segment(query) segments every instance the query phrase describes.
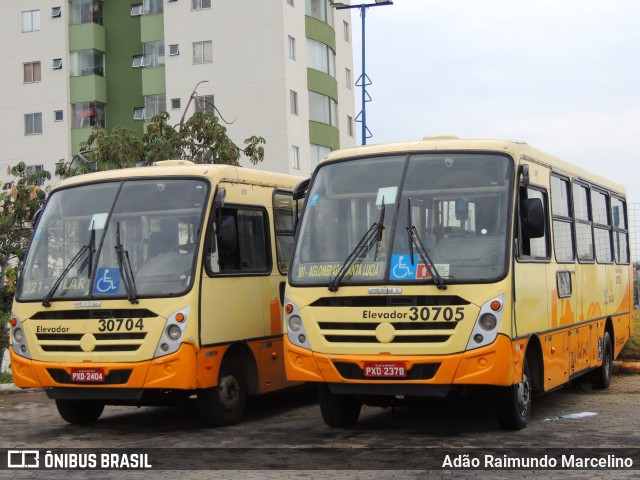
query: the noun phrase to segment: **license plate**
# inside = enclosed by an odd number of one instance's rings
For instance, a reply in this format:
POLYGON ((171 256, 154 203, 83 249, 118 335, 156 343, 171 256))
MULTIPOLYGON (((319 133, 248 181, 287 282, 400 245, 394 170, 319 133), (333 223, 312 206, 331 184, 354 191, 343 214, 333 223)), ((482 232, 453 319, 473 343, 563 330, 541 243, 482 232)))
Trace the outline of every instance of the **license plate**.
POLYGON ((406 378, 407 374, 406 363, 402 362, 364 362, 364 376, 367 378, 375 377, 380 378, 406 378))
POLYGON ((104 370, 100 368, 72 368, 71 371, 71 381, 74 383, 101 383, 105 381, 105 377, 104 370))

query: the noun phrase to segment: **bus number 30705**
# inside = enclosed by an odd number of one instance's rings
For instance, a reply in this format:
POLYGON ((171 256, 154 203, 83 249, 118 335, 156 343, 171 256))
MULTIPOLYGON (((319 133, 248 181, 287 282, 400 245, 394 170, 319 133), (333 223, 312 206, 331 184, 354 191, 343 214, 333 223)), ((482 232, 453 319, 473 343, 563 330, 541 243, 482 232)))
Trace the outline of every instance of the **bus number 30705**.
POLYGON ((99 319, 99 326, 98 330, 101 332, 128 331, 131 331, 136 329, 142 331, 144 327, 142 318, 135 320, 130 318, 126 319, 118 318, 120 319, 99 319))
POLYGON ((460 321, 464 319, 464 307, 455 307, 455 311, 453 307, 411 307, 410 310, 409 320, 415 321, 418 320, 426 321, 431 320, 435 321, 439 320, 452 321, 460 321))

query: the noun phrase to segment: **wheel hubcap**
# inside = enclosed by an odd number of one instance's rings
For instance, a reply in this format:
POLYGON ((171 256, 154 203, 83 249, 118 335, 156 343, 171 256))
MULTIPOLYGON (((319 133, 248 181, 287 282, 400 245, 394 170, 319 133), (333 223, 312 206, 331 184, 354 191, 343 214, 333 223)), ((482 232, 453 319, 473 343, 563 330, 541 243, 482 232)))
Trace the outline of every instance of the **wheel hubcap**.
POLYGON ((521 417, 526 417, 528 411, 531 398, 531 385, 528 378, 525 374, 523 377, 523 382, 518 384, 517 389, 517 397, 518 407, 519 413, 521 417))
POLYGON ((240 398, 240 386, 236 378, 228 374, 221 379, 219 387, 220 403, 227 412, 234 409, 238 403, 240 398))

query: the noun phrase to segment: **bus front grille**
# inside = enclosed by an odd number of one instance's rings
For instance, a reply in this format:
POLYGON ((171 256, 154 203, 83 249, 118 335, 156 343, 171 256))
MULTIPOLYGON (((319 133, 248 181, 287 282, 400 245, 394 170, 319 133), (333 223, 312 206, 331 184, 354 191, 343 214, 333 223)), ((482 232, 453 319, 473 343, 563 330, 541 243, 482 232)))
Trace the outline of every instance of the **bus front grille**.
POLYGON ((318 323, 320 332, 328 343, 387 343, 396 344, 419 343, 445 343, 453 334, 458 322, 424 322, 420 323, 394 322, 384 322, 384 334, 380 334, 380 323, 374 322, 328 322, 324 321, 318 323), (391 329, 386 325, 391 325, 391 329))
POLYGON ((58 333, 54 334, 36 333, 36 338, 39 346, 45 352, 133 352, 138 350, 142 345, 147 335, 147 332, 111 332, 109 333, 88 333, 84 334, 72 333, 58 333))

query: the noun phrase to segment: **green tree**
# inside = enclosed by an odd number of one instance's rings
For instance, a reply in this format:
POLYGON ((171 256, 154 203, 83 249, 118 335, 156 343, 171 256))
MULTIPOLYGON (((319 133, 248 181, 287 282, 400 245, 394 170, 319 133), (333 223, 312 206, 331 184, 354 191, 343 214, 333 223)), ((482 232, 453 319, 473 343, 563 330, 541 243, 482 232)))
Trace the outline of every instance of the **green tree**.
POLYGON ((187 159, 197 163, 208 163, 240 165, 239 161, 242 155, 246 156, 253 165, 262 161, 264 157, 264 137, 252 136, 244 141, 245 147, 241 148, 233 142, 227 134, 227 130, 211 112, 195 112, 184 124, 173 126, 169 123, 170 114, 163 112, 154 117, 147 126, 145 134, 141 137, 131 130, 117 126, 109 133, 100 128, 95 127, 88 139, 80 145, 80 152, 70 164, 59 163, 55 174, 65 178, 88 172, 150 165, 158 161, 169 159, 187 159))
POLYGON ((32 230, 32 221, 37 211, 42 207, 47 192, 40 187, 45 181, 50 179, 50 173, 45 170, 41 170, 29 173, 25 162, 20 162, 9 171, 14 178, 4 183, 0 195, 0 356, 8 344, 8 333, 6 326, 15 289, 17 274, 24 256, 32 230))

